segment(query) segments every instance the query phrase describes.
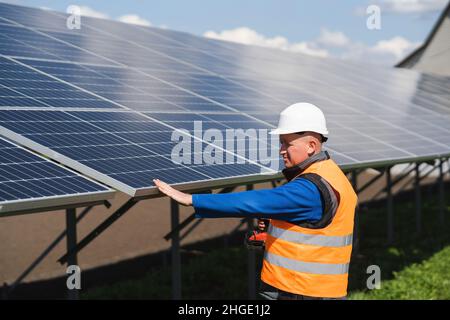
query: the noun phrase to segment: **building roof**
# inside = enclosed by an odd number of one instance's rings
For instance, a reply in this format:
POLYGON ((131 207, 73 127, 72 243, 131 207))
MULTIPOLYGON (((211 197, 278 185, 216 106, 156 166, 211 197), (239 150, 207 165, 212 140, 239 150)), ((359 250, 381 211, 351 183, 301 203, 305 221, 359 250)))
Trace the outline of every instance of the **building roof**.
POLYGON ((418 48, 397 64, 396 67, 410 68, 425 72, 433 73, 446 76, 450 76, 450 26, 450 2, 449 2, 431 31, 424 43, 418 48))

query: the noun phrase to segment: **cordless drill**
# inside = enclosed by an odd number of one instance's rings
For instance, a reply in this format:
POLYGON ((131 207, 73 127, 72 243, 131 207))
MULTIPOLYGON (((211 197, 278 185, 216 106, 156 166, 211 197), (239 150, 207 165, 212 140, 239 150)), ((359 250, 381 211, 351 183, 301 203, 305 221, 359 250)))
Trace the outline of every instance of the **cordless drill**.
POLYGON ((267 219, 258 219, 258 226, 252 231, 247 233, 245 239, 245 245, 246 245, 248 249, 255 250, 262 250, 264 249, 267 236, 267 230, 269 222, 269 220, 267 219))

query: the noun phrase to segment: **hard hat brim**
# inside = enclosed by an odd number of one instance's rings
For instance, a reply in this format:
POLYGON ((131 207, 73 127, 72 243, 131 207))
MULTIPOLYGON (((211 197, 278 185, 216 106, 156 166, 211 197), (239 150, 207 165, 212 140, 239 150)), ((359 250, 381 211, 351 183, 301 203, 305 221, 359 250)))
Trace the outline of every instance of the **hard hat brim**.
MULTIPOLYGON (((269 134, 273 135, 290 134, 295 133, 300 131, 297 131, 289 130, 278 128, 275 129, 270 131, 269 134)), ((320 132, 313 130, 306 130, 308 131, 315 132, 320 134, 324 136, 324 137, 328 137, 328 130, 326 133, 320 132)))
POLYGON ((269 133, 269 134, 274 135, 285 134, 284 131, 285 130, 281 130, 277 128, 278 129, 271 130, 269 133))

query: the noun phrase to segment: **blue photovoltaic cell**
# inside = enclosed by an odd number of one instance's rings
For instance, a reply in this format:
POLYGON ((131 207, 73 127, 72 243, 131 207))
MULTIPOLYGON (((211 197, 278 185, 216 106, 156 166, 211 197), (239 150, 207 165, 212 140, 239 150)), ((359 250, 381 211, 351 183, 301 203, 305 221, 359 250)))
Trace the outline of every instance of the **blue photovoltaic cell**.
POLYGON ((0 138, 0 205, 12 201, 27 200, 61 196, 70 196, 110 190, 105 187, 91 181, 75 173, 53 163, 7 141, 0 138))
POLYGON ((23 62, 51 75, 106 98, 111 99, 123 106, 139 111, 187 111, 198 112, 213 111, 220 112, 227 111, 227 108, 204 98, 195 95, 183 88, 177 87, 159 80, 151 75, 125 68, 92 66, 82 66, 70 63, 59 63, 42 61, 20 60, 23 62))
POLYGON ((0 91, 0 107, 47 107, 54 108, 54 107, 63 108, 122 108, 112 103, 86 92, 79 90, 72 86, 63 83, 31 69, 20 65, 0 56, 0 89, 8 89, 4 91, 0 91))

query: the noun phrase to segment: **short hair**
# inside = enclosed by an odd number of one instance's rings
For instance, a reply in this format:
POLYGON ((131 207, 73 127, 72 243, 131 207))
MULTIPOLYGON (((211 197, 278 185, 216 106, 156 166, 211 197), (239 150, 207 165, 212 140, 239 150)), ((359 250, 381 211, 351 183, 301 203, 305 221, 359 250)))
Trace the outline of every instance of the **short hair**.
MULTIPOLYGON (((328 139, 328 138, 321 134, 319 134, 321 138, 320 141, 321 139, 321 143, 325 143, 328 139)), ((303 135, 306 131, 301 131, 303 132, 295 132, 295 134, 303 135)), ((312 130, 311 132, 313 132, 312 130)))

